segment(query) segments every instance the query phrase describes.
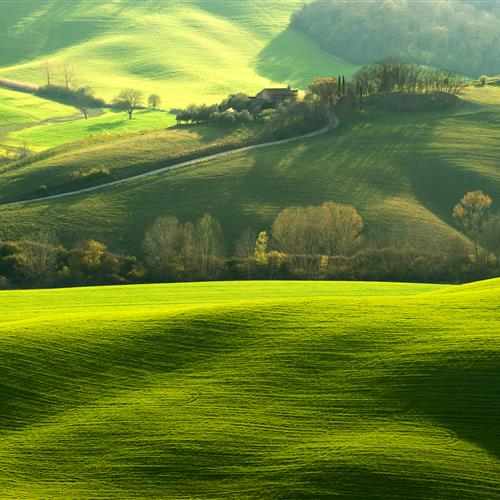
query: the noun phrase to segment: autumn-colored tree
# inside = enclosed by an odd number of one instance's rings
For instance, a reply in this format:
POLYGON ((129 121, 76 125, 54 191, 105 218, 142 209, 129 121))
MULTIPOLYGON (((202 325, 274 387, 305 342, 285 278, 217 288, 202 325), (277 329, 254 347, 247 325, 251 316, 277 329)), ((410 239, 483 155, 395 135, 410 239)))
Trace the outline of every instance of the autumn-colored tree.
POLYGON ((214 276, 221 259, 223 250, 223 236, 222 229, 218 221, 210 214, 205 214, 202 218, 198 220, 194 226, 194 254, 197 272, 202 279, 206 279, 214 276))
POLYGON ((45 230, 40 230, 32 235, 21 240, 20 247, 19 265, 22 273, 31 283, 38 285, 45 285, 51 282, 56 269, 57 255, 59 250, 53 234, 45 230))
POLYGON ((332 256, 346 256, 361 243, 362 239, 361 232, 363 228, 363 221, 361 217, 354 207, 350 206, 327 202, 320 207, 319 216, 319 235, 323 252, 327 255, 332 256))
POLYGON ((323 107, 327 109, 332 107, 335 103, 337 98, 338 87, 338 83, 336 79, 331 77, 316 77, 309 85, 309 91, 318 98, 321 103, 323 107))
POLYGON ((153 275, 161 279, 166 279, 175 278, 178 269, 179 261, 184 241, 183 227, 175 217, 168 216, 158 218, 150 228, 146 232, 143 243, 143 247, 146 255, 146 262, 153 275))
POLYGON ((489 210, 492 204, 492 199, 487 195, 481 191, 474 191, 466 193, 459 203, 454 206, 453 213, 453 217, 457 223, 471 239, 473 241, 476 263, 479 259, 479 242, 481 235, 482 226, 487 218, 489 210))

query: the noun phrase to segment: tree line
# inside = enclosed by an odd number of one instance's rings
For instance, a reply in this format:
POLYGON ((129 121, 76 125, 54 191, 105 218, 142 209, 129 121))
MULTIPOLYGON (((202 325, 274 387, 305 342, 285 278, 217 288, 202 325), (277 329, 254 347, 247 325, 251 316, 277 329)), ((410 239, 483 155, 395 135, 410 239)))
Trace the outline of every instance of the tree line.
POLYGON ((485 2, 452 0, 429 2, 398 0, 387 2, 372 0, 353 2, 349 0, 317 0, 306 4, 292 16, 291 25, 305 32, 319 43, 324 49, 353 63, 368 64, 374 61, 394 57, 427 66, 448 68, 470 76, 484 74, 497 75, 500 71, 500 10, 498 2, 493 2, 496 8, 485 9, 485 2))
POLYGON ((360 69, 353 77, 352 88, 365 95, 396 92, 405 93, 432 93, 441 92, 451 94, 459 94, 467 82, 463 76, 451 71, 425 67, 394 59, 386 59, 360 69))
POLYGON ((231 252, 227 251, 222 226, 212 215, 206 214, 197 220, 182 222, 170 215, 159 217, 145 232, 140 256, 134 256, 111 251, 101 242, 94 240, 81 242, 69 249, 58 243, 54 235, 47 231, 41 231, 20 240, 0 243, 0 287, 36 287, 191 281, 227 279, 324 279, 435 282, 463 282, 500 275, 500 214, 491 211, 493 200, 483 192, 468 192, 453 208, 453 218, 458 226, 470 239, 472 246, 462 237, 458 236, 446 244, 417 247, 401 240, 366 238, 362 217, 354 207, 330 202, 317 206, 303 206, 287 207, 279 213, 269 229, 258 232, 249 227, 242 233, 231 252))

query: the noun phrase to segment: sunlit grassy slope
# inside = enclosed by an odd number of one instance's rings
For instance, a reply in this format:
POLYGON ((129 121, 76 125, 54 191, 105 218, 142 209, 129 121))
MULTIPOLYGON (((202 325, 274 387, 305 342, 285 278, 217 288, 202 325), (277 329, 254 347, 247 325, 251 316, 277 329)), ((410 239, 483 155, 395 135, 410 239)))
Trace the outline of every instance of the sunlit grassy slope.
MULTIPOLYGON (((36 156, 34 161, 28 159, 21 163, 4 166, 0 171, 1 182, 0 195, 8 199, 23 199, 27 193, 35 194, 40 185, 46 186, 47 192, 52 194, 75 190, 94 184, 99 184, 132 176, 185 160, 189 158, 203 156, 220 149, 231 149, 237 146, 246 135, 243 131, 233 130, 215 126, 198 126, 178 127, 133 133, 127 132, 118 133, 127 129, 129 121, 121 116, 111 114, 103 117, 101 124, 106 126, 96 135, 92 135, 74 144, 59 146, 36 156), (73 179, 74 173, 87 171, 96 167, 105 167, 110 175, 89 180, 83 185, 73 179), (111 123, 117 124, 116 128, 107 129, 111 123)), ((165 120, 165 114, 149 111, 139 111, 133 122, 139 125, 160 123, 157 120, 165 120)), ((77 122, 65 124, 64 130, 77 129, 77 123, 87 124, 87 131, 92 123, 100 123, 95 119, 87 122, 77 122)))
POLYGON ((13 126, 37 123, 55 116, 71 116, 76 114, 77 110, 73 107, 67 106, 37 97, 33 95, 0 88, 0 134, 13 126))
POLYGON ((145 110, 139 110, 134 113, 132 121, 128 119, 128 115, 124 112, 108 111, 100 116, 90 117, 87 121, 83 119, 50 124, 45 124, 28 128, 9 134, 7 144, 16 145, 23 143, 28 143, 33 151, 43 150, 99 134, 112 134, 165 128, 175 124, 175 116, 161 111, 145 110))
POLYGON ((45 82, 39 64, 47 57, 55 64, 66 62, 74 64, 78 82, 93 85, 100 97, 111 98, 123 87, 136 87, 147 93, 154 92, 160 94, 166 107, 179 107, 193 101, 212 102, 229 93, 240 91, 255 92, 274 82, 286 82, 303 87, 317 74, 352 74, 356 67, 325 53, 316 44, 299 32, 287 28, 290 15, 301 6, 301 0, 254 0, 250 1, 188 0, 170 0, 138 2, 134 0, 118 0, 113 2, 49 0, 43 2, 3 0, 0 24, 0 43, 10 49, 0 53, 0 76, 41 84, 45 82))
POLYGON ((500 280, 455 287, 398 284, 266 282, 166 285, 0 293, 0 392, 1 402, 0 488, 3 498, 329 498, 495 498, 500 488, 500 316, 500 280))
MULTIPOLYGON (((138 251, 146 228, 160 215, 173 214, 184 220, 192 220, 209 211, 220 220, 230 244, 248 226, 256 230, 268 228, 279 211, 289 205, 317 204, 328 200, 353 204, 362 214, 369 232, 394 234, 405 239, 436 242, 457 234, 450 226, 452 207, 466 191, 481 189, 500 202, 500 173, 498 161, 500 154, 500 89, 470 89, 463 97, 467 102, 454 110, 414 114, 374 112, 348 123, 326 135, 300 142, 237 155, 86 195, 14 207, 0 207, 0 236, 16 238, 41 224, 52 229, 66 242, 72 243, 84 237, 100 239, 115 248, 138 251)), ((141 164, 140 159, 132 153, 135 146, 114 148, 111 144, 106 147, 113 160, 106 159, 85 148, 20 168, 14 167, 0 175, 0 194, 4 199, 29 193, 42 182, 50 184, 53 174, 62 175, 73 170, 79 157, 84 163, 141 164)), ((157 155, 159 148, 152 148, 151 155, 157 155)))

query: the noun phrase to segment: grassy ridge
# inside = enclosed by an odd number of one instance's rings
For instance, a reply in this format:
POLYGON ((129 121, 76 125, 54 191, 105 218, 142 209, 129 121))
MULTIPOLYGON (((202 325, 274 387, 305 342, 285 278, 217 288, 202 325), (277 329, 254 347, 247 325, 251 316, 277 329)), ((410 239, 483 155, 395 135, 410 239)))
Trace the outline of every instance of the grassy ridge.
POLYGON ((109 497, 296 498, 328 498, 335 494, 352 498, 493 498, 500 487, 500 455, 498 426, 500 326, 498 311, 500 280, 458 287, 355 283, 219 283, 11 292, 0 293, 0 358, 4 369, 0 386, 3 408, 1 416, 0 484, 3 498, 109 497))
MULTIPOLYGON (((409 240, 426 242, 445 240, 456 233, 450 226, 452 206, 468 190, 482 189, 496 200, 500 199, 500 175, 497 159, 500 155, 500 145, 497 139, 500 128, 500 91, 496 89, 470 90, 464 97, 469 100, 457 109, 437 112, 408 114, 374 112, 323 136, 300 142, 237 155, 91 194, 18 207, 0 207, 1 237, 17 237, 30 228, 42 223, 70 242, 86 237, 99 238, 114 247, 138 251, 145 229, 160 215, 173 214, 184 220, 192 220, 209 211, 221 221, 230 243, 247 227, 266 228, 283 207, 299 204, 318 204, 326 200, 352 204, 358 208, 371 231, 390 233, 409 240)), ((28 191, 31 175, 51 175, 50 165, 57 164, 59 173, 74 168, 72 159, 54 157, 48 162, 0 175, 5 181, 4 197, 12 194, 12 189, 28 191)), ((128 150, 115 148, 115 163, 127 162, 128 150)), ((79 157, 77 148, 72 158, 79 157)))
POLYGON ((159 93, 167 109, 185 105, 192 101, 214 102, 231 92, 240 91, 255 92, 272 83, 287 82, 304 87, 313 77, 325 72, 352 74, 356 67, 327 54, 308 38, 296 30, 287 30, 290 14, 301 6, 300 0, 257 0, 249 2, 222 2, 215 0, 191 1, 139 2, 124 0, 104 4, 94 1, 90 10, 86 1, 49 0, 44 2, 5 0, 2 4, 3 17, 0 21, 0 43, 15 46, 11 53, 6 51, 0 56, 0 75, 18 80, 44 84, 40 63, 47 56, 56 64, 67 62, 74 64, 79 82, 92 85, 100 96, 111 99, 121 87, 138 87, 146 93, 159 93))

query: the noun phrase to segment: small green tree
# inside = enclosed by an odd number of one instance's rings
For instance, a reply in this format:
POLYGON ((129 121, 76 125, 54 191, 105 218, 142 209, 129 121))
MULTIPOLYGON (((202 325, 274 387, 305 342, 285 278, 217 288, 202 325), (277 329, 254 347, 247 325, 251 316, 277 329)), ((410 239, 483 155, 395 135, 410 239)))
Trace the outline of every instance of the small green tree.
POLYGON ((148 98, 148 104, 151 109, 155 110, 159 108, 161 104, 161 99, 159 96, 155 94, 151 94, 148 98))
POLYGON ((486 85, 488 79, 486 75, 481 75, 479 79, 480 82, 483 87, 486 85))
POLYGON ((74 95, 74 104, 76 108, 80 110, 86 121, 88 118, 88 114, 91 103, 92 105, 94 93, 92 88, 88 86, 84 86, 79 88, 74 95))
POLYGON ((258 236, 255 245, 254 256, 257 261, 264 264, 267 262, 267 258, 268 240, 269 240, 268 235, 266 231, 261 231, 258 236))
POLYGON ((123 89, 113 101, 113 104, 116 108, 126 112, 128 115, 130 120, 132 119, 132 115, 135 110, 139 108, 143 105, 143 95, 141 91, 134 89, 123 89))
POLYGON ((492 199, 481 191, 467 192, 457 205, 453 208, 453 217, 457 223, 471 239, 473 241, 476 263, 479 259, 479 251, 478 246, 481 235, 482 226, 488 215, 488 211, 492 204, 492 199))

